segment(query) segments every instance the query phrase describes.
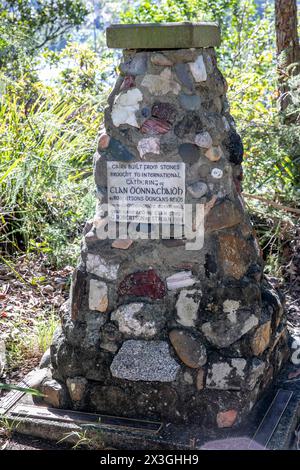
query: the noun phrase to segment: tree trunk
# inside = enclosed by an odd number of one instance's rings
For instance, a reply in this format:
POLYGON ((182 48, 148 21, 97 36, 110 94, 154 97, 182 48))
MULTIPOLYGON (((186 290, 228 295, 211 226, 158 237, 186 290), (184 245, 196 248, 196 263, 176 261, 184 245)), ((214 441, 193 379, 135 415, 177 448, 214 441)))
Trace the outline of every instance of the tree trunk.
POLYGON ((280 110, 284 111, 291 102, 291 97, 289 91, 288 80, 291 76, 299 73, 300 63, 300 55, 299 40, 297 28, 297 0, 275 0, 275 15, 276 39, 278 62, 279 83, 280 103, 280 110))

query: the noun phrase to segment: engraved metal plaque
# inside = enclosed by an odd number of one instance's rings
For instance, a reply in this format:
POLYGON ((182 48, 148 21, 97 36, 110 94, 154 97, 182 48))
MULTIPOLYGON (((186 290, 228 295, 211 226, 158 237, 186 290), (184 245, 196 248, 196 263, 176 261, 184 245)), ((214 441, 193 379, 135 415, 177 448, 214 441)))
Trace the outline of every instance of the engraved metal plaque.
POLYGON ((160 222, 169 223, 183 223, 185 195, 185 164, 176 162, 137 162, 133 163, 107 162, 108 188, 108 202, 111 207, 110 218, 120 222, 156 223, 160 222))

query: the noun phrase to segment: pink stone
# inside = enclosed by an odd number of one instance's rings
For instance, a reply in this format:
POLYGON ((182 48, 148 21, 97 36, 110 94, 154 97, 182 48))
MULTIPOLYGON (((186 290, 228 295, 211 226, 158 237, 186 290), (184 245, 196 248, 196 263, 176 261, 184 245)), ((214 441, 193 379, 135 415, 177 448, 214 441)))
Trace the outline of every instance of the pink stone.
POLYGON ((129 75, 125 77, 123 82, 120 88, 120 90, 127 90, 127 89, 135 87, 135 77, 130 75, 129 75))
POLYGON ((237 411, 233 409, 229 409, 231 410, 223 411, 219 412, 217 415, 217 424, 219 428, 224 428, 231 427, 234 423, 236 421, 237 415, 237 411))
POLYGON ((128 295, 136 296, 141 297, 148 297, 154 299, 158 299, 163 298, 166 294, 166 288, 164 283, 161 279, 153 269, 149 269, 148 271, 132 273, 126 276, 124 280, 120 283, 118 291, 121 296, 128 295))
POLYGON ((151 135, 159 134, 163 134, 168 133, 172 126, 166 121, 160 120, 161 119, 156 119, 152 118, 154 119, 147 119, 143 124, 141 127, 141 132, 145 134, 153 134, 151 135))
POLYGON ((98 149, 101 150, 108 148, 110 141, 110 136, 109 136, 105 133, 103 133, 100 137, 98 143, 98 149))

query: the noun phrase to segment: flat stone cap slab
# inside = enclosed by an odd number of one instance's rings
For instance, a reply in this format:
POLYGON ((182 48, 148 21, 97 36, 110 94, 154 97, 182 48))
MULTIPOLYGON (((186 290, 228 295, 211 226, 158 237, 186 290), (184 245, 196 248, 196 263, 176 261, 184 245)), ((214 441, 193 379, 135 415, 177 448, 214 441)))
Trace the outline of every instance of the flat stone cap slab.
POLYGON ((133 49, 178 49, 191 48, 214 47, 220 45, 220 27, 215 23, 206 22, 200 23, 182 22, 184 23, 162 23, 130 24, 113 24, 106 29, 107 46, 110 48, 133 49))

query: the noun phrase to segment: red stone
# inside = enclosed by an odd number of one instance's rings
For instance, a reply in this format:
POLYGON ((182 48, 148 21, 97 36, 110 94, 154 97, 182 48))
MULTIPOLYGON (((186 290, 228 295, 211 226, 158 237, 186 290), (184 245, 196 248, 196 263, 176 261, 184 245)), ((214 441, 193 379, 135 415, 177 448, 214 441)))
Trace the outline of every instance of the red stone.
POLYGON ((154 117, 170 123, 174 122, 174 121, 176 117, 176 108, 172 105, 168 103, 158 102, 153 105, 152 110, 152 116, 155 116, 154 117))
POLYGON ((155 135, 158 134, 163 134, 168 133, 172 126, 166 121, 160 120, 161 119, 156 119, 152 118, 154 119, 147 119, 143 124, 141 127, 141 132, 145 134, 155 135))
POLYGON ((135 87, 135 77, 130 75, 129 75, 125 77, 122 84, 120 88, 122 90, 126 90, 135 87))
POLYGON ((237 411, 233 409, 230 409, 230 410, 219 412, 217 415, 217 424, 219 428, 224 428, 231 427, 234 423, 236 421, 237 415, 237 411))
POLYGON ((121 283, 120 283, 118 292, 121 296, 128 295, 146 297, 153 299, 158 299, 163 298, 166 294, 166 288, 164 283, 154 270, 150 269, 150 270, 142 272, 137 272, 127 275, 121 283))

